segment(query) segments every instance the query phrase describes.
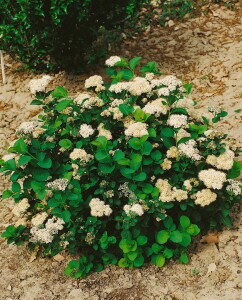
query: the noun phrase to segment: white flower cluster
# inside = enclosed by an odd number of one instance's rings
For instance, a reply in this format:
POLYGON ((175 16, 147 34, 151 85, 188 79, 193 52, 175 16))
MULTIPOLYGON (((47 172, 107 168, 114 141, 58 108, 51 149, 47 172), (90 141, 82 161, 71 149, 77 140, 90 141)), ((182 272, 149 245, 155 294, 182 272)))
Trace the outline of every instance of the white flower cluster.
POLYGON ((209 169, 207 170, 203 170, 199 172, 198 177, 200 181, 202 181, 207 188, 210 188, 219 190, 223 188, 223 184, 225 183, 226 179, 226 175, 224 172, 213 170, 215 169, 209 169))
POLYGON ((182 99, 180 99, 173 104, 172 107, 179 108, 184 108, 189 110, 190 109, 194 107, 194 102, 193 100, 186 97, 182 99))
POLYGON ((178 148, 174 146, 173 146, 169 149, 168 149, 166 154, 167 158, 177 158, 175 159, 179 158, 180 154, 178 148))
POLYGON ((60 179, 57 179, 53 181, 46 184, 46 187, 51 189, 56 190, 64 191, 67 187, 69 182, 68 179, 62 178, 58 178, 60 179))
POLYGON ((105 202, 100 200, 99 198, 95 198, 91 199, 91 200, 89 204, 90 209, 91 207, 91 215, 94 216, 98 217, 107 216, 111 215, 112 211, 112 210, 108 204, 105 204, 105 202))
POLYGON ((171 169, 172 163, 172 161, 166 158, 165 158, 161 165, 161 167, 163 170, 167 170, 171 169))
POLYGON ((37 227, 43 224, 46 219, 47 219, 48 215, 46 212, 43 212, 39 213, 32 218, 31 221, 32 225, 36 227, 37 227))
POLYGON ((116 120, 121 120, 123 117, 123 115, 119 108, 119 105, 124 103, 125 102, 121 99, 115 99, 111 102, 110 106, 101 113, 101 116, 108 116, 113 115, 113 119, 116 120))
POLYGON ((238 181, 232 180, 234 179, 230 179, 226 181, 230 184, 226 187, 226 189, 228 192, 232 192, 235 196, 241 195, 242 192, 241 187, 241 183, 238 181))
POLYGON ((128 91, 131 95, 135 96, 139 96, 146 93, 150 93, 152 91, 152 87, 147 79, 142 77, 135 77, 132 81, 128 82, 119 82, 115 84, 112 84, 109 89, 110 92, 119 93, 123 91, 128 91))
POLYGON ((130 124, 126 130, 124 132, 126 136, 131 137, 131 136, 136 137, 141 137, 145 135, 148 135, 147 125, 146 123, 136 122, 131 124, 130 124))
POLYGON ((201 189, 203 190, 199 191, 195 194, 194 195, 195 200, 195 204, 199 205, 203 207, 208 205, 215 201, 217 198, 217 194, 213 192, 209 189, 201 189))
POLYGON ((107 140, 111 140, 112 139, 112 135, 110 131, 104 128, 104 124, 102 123, 100 123, 97 129, 98 129, 98 136, 102 136, 106 137, 107 140))
POLYGON ((127 182, 123 183, 123 184, 119 186, 118 190, 120 191, 119 196, 122 197, 122 196, 127 198, 133 201, 137 200, 137 197, 134 192, 130 190, 128 186, 128 182, 127 182))
POLYGON ((75 160, 79 160, 84 163, 86 163, 90 160, 94 158, 93 155, 89 154, 83 149, 74 148, 72 152, 70 154, 70 159, 75 160))
POLYGON ((93 75, 95 76, 92 76, 85 80, 85 87, 86 89, 91 88, 95 88, 95 91, 98 92, 99 92, 105 89, 105 86, 104 88, 103 83, 104 83, 102 77, 98 75, 93 75))
POLYGON ((38 79, 32 79, 29 83, 30 92, 33 94, 36 94, 38 92, 44 92, 49 83, 51 82, 53 78, 52 77, 48 75, 44 75, 42 78, 38 79))
POLYGON ((144 112, 147 113, 155 115, 157 117, 158 117, 162 114, 164 115, 166 114, 168 110, 167 106, 162 103, 162 99, 159 99, 159 98, 155 100, 147 103, 143 109, 144 112))
POLYGON ((170 91, 169 88, 165 87, 163 87, 157 90, 157 95, 160 97, 165 96, 166 97, 170 95, 170 91))
POLYGON ((23 136, 28 134, 32 134, 38 125, 39 123, 36 121, 30 121, 28 122, 23 122, 16 130, 16 134, 19 136, 23 136))
POLYGON ((54 238, 54 234, 55 236, 58 232, 59 231, 63 229, 64 227, 65 222, 60 218, 58 218, 54 216, 46 222, 45 227, 46 228, 39 228, 39 226, 35 226, 31 228, 30 232, 32 236, 31 239, 32 242, 37 243, 45 243, 47 244, 52 242, 54 238))
POLYGON ((108 67, 112 67, 115 66, 116 63, 121 61, 121 58, 118 56, 111 56, 110 58, 105 61, 105 63, 108 67))
POLYGON ((169 118, 167 122, 168 125, 175 128, 186 127, 187 125, 187 117, 186 115, 178 114, 172 114, 169 118))
POLYGON ((90 136, 94 133, 94 130, 91 125, 86 124, 82 124, 80 127, 80 132, 79 130, 80 135, 84 138, 88 138, 90 136))
POLYGON ((89 95, 90 94, 84 93, 80 93, 74 100, 74 101, 77 105, 81 106, 81 112, 86 109, 91 109, 91 108, 96 106, 97 107, 102 107, 104 104, 103 100, 98 97, 89 95))
POLYGON ((141 77, 136 77, 132 82, 131 80, 128 90, 129 91, 131 95, 135 96, 139 96, 143 94, 147 94, 147 93, 151 92, 152 88, 149 82, 145 78, 141 77))
POLYGON ((127 205, 129 204, 124 205, 123 210, 124 208, 124 212, 129 216, 132 216, 132 214, 139 215, 137 216, 142 216, 144 213, 144 211, 141 205, 137 203, 135 204, 127 205))
POLYGON ((190 140, 185 143, 182 143, 178 145, 178 149, 180 154, 181 155, 185 156, 193 160, 194 161, 198 161, 202 159, 202 157, 199 153, 199 151, 196 147, 196 141, 194 140, 190 140))
POLYGON ((39 126, 35 128, 32 134, 34 138, 38 138, 39 137, 47 130, 39 126))
POLYGON ((27 210, 30 206, 30 205, 27 198, 23 198, 21 201, 16 204, 15 205, 12 211, 12 212, 15 216, 20 217, 25 214, 27 210))
POLYGON ((156 187, 159 189, 160 193, 159 200, 161 200, 163 202, 179 201, 186 200, 188 197, 188 192, 181 189, 172 188, 167 179, 158 179, 156 183, 156 187))
POLYGON ((183 138, 185 137, 189 137, 192 135, 184 129, 182 128, 180 128, 177 133, 176 136, 176 140, 178 141, 183 138))
POLYGON ((230 170, 233 166, 234 159, 235 155, 234 152, 228 149, 229 150, 225 150, 227 151, 221 154, 217 157, 214 155, 208 155, 207 159, 206 160, 207 163, 217 168, 217 169, 226 170, 230 170))

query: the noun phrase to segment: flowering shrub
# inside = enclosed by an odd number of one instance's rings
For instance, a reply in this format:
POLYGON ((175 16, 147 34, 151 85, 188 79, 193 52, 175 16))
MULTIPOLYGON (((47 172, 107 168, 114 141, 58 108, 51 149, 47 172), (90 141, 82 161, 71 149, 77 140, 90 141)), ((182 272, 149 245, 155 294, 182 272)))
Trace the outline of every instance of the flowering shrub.
POLYGON ((111 78, 111 83, 105 83, 101 76, 96 75, 86 79, 85 86, 88 91, 72 99, 63 87, 57 87, 54 91, 44 92, 50 78, 45 77, 31 83, 31 90, 36 93, 36 98, 31 104, 42 105, 44 113, 35 120, 23 123, 17 130, 18 138, 1 161, 1 172, 11 176, 12 189, 4 191, 3 198, 12 197, 16 203, 13 212, 19 219, 14 225, 8 226, 2 236, 7 238, 8 242, 19 245, 27 241, 28 248, 36 251, 41 255, 55 255, 63 250, 73 254, 80 253, 80 259, 70 261, 64 273, 76 277, 85 276, 91 271, 101 271, 106 264, 117 264, 121 267, 139 267, 149 260, 161 268, 170 258, 179 259, 181 263, 188 263, 187 249, 193 239, 199 232, 224 225, 231 226, 230 211, 234 203, 240 201, 241 185, 234 179, 240 175, 241 164, 234 160, 239 151, 235 141, 228 139, 227 135, 214 130, 212 125, 228 114, 223 109, 212 107, 207 114, 200 116, 194 108, 195 104, 188 96, 191 90, 191 84, 185 84, 174 76, 163 76, 159 71, 155 62, 151 62, 141 68, 141 77, 134 74, 140 60, 139 56, 128 61, 116 56, 107 60, 107 72, 111 78))
POLYGON ((148 0, 84 0, 80 1, 74 0, 51 1, 43 0, 22 1, 8 0, 0 0, 0 18, 1 22, 0 27, 0 49, 7 51, 10 54, 20 59, 26 66, 36 70, 46 70, 50 71, 57 68, 64 68, 73 71, 83 69, 83 62, 97 58, 100 54, 104 55, 106 50, 105 46, 118 28, 122 28, 126 19, 132 20, 139 7, 148 0), (103 35, 104 41, 96 50, 92 44, 103 35))

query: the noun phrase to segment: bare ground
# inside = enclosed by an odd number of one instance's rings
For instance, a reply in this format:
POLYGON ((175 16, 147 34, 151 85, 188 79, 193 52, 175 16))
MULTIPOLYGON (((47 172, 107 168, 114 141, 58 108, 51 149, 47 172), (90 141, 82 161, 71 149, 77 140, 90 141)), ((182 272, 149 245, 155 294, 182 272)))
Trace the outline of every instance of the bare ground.
MULTIPOLYGON (((152 299, 171 300, 242 300, 242 213, 237 206, 234 213, 235 217, 233 229, 223 231, 221 235, 203 239, 204 243, 200 241, 195 242, 191 250, 189 265, 182 265, 177 262, 172 262, 161 269, 150 265, 134 270, 124 270, 114 266, 108 267, 100 273, 92 274, 88 278, 77 281, 63 276, 63 269, 69 257, 63 253, 64 259, 59 262, 51 258, 39 258, 30 263, 30 257, 25 248, 6 244, 4 240, 0 238, 0 299, 7 300, 57 299, 76 300, 88 299, 93 300, 140 300, 152 299)), ((192 96, 198 103, 198 109, 203 110, 212 105, 221 105, 230 113, 220 126, 220 130, 225 130, 233 137, 242 142, 242 112, 236 114, 235 110, 242 109, 242 36, 241 11, 234 12, 218 6, 211 6, 209 14, 181 23, 177 23, 165 29, 158 26, 153 27, 144 34, 135 36, 133 40, 125 40, 120 48, 115 53, 124 56, 141 56, 148 61, 154 60, 158 62, 163 72, 169 74, 173 74, 194 84, 192 96)), ((7 83, 0 86, 0 155, 4 154, 8 143, 15 138, 14 133, 16 127, 22 122, 32 117, 38 113, 38 108, 30 107, 31 97, 28 88, 28 82, 35 76, 27 71, 16 71, 21 66, 5 55, 7 83)), ((53 86, 61 84, 74 94, 82 89, 85 76, 73 76, 62 72, 55 75, 53 86)), ((4 231, 5 227, 12 222, 13 218, 11 212, 12 202, 5 200, 0 203, 0 232, 4 231)), ((1 179, 0 191, 9 184, 7 180, 1 179)))

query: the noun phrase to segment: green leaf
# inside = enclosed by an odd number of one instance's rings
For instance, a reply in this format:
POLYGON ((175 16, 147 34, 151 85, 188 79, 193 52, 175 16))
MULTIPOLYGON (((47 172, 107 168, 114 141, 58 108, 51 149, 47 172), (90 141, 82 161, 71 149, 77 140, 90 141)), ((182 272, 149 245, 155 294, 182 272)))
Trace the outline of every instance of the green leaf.
POLYGON ((133 180, 138 181, 143 181, 147 178, 147 174, 144 172, 143 172, 139 173, 139 174, 134 176, 133 179, 133 180))
POLYGON ((147 183, 142 189, 143 192, 147 194, 148 194, 152 193, 153 189, 153 186, 151 184, 147 183))
POLYGON ((188 257, 186 253, 182 253, 179 259, 182 264, 187 264, 189 261, 188 257))
POLYGON ((165 249, 163 252, 164 257, 168 259, 169 259, 173 256, 174 252, 172 249, 166 248, 165 249))
POLYGON ((142 235, 140 236, 138 236, 137 239, 137 243, 139 246, 143 246, 143 245, 147 244, 148 238, 146 236, 142 235))
POLYGON ((138 138, 131 138, 128 142, 128 143, 132 149, 136 150, 140 150, 142 148, 142 144, 138 138))
POLYGON ((116 150, 113 156, 113 160, 115 161, 119 161, 121 159, 125 158, 125 155, 123 151, 118 149, 119 150, 116 150))
POLYGON ((51 168, 52 164, 52 160, 50 158, 46 158, 42 161, 39 161, 37 164, 42 168, 48 169, 51 168))
POLYGON ((242 110, 242 109, 238 109, 234 111, 237 113, 240 113, 242 110))
POLYGON ((64 100, 60 101, 56 106, 55 109, 59 112, 63 111, 63 110, 69 106, 70 106, 70 104, 74 101, 70 100, 64 100))
POLYGON ((151 152, 153 148, 152 144, 150 142, 146 141, 143 146, 143 154, 146 155, 150 155, 151 152))
POLYGON ((182 228, 185 229, 191 224, 190 219, 186 216, 181 216, 180 219, 180 223, 182 228))
POLYGON ((151 62, 150 62, 145 65, 141 68, 141 72, 145 73, 148 72, 156 72, 157 67, 157 63, 153 61, 151 62))
POLYGON ((154 260, 156 265, 159 267, 163 267, 165 263, 165 257, 163 255, 159 254, 155 256, 155 260, 154 260))
POLYGON ((16 164, 15 159, 11 159, 7 161, 4 163, 4 169, 7 170, 15 171, 16 169, 16 164))
POLYGON ((117 79, 118 78, 126 80, 131 80, 133 78, 134 74, 131 70, 127 69, 122 69, 124 70, 119 71, 117 75, 117 79))
POLYGON ((114 171, 115 167, 115 165, 103 164, 100 163, 98 166, 100 170, 106 174, 110 174, 114 171))
POLYGON ((66 210, 62 212, 61 215, 61 216, 65 223, 68 223, 70 221, 71 217, 71 212, 67 210, 66 210))
POLYGON ((151 137, 156 138, 157 134, 155 129, 154 128, 150 128, 148 129, 149 137, 151 137))
POLYGON ((163 143, 166 148, 169 149, 173 146, 175 146, 175 142, 174 138, 163 137, 163 143))
POLYGON ((137 267, 141 267, 144 263, 144 257, 141 255, 139 255, 134 261, 134 266, 137 267))
POLYGON ((21 191, 21 187, 19 183, 17 182, 13 182, 12 185, 12 191, 15 193, 17 193, 21 191))
POLYGON ((20 157, 18 161, 18 165, 21 166, 26 164, 32 160, 32 157, 28 155, 24 155, 20 156, 20 157))
POLYGON ((68 96, 67 90, 63 87, 62 86, 58 86, 51 94, 52 97, 55 98, 63 98, 68 96))
POLYGON ((163 222, 164 226, 168 229, 169 229, 174 225, 173 220, 170 216, 167 216, 165 220, 163 222))
POLYGON ((20 138, 22 139, 17 140, 14 145, 13 147, 16 152, 20 154, 24 154, 28 152, 28 148, 24 140, 25 139, 20 138))
POLYGON ((2 195, 2 199, 5 199, 11 197, 13 193, 12 192, 11 190, 5 190, 2 195))
POLYGON ((180 231, 176 230, 174 232, 173 230, 170 234, 170 240, 175 243, 180 243, 182 240, 182 233, 181 235, 180 231))
POLYGON ((127 116, 131 114, 134 110, 133 106, 132 106, 125 104, 120 104, 119 106, 119 110, 124 114, 122 115, 127 116))
POLYGON ((200 228, 195 224, 191 224, 186 230, 186 232, 193 236, 195 236, 199 234, 200 232, 200 228))
POLYGON ((97 160, 100 162, 108 162, 110 161, 110 157, 109 153, 106 152, 108 151, 100 150, 101 151, 97 151, 95 154, 96 161, 97 160))
POLYGON ((50 174, 47 170, 39 168, 35 168, 31 170, 33 177, 36 181, 46 181, 50 174))
POLYGON ((129 260, 133 261, 137 258, 138 254, 138 251, 132 251, 134 252, 129 252, 127 255, 127 256, 129 260))
POLYGON ((186 83, 183 87, 185 88, 186 92, 186 94, 190 94, 192 89, 192 84, 190 83, 186 83))
POLYGON ((240 175, 240 173, 242 169, 242 164, 238 161, 234 161, 233 166, 229 171, 228 173, 228 177, 229 179, 233 179, 239 177, 240 175))
POLYGON ((59 141, 59 145, 64 148, 67 149, 71 148, 72 146, 72 142, 68 139, 63 139, 59 141))
POLYGON ((162 129, 161 132, 161 136, 164 137, 173 137, 174 136, 174 132, 171 128, 167 127, 166 127, 162 129))
POLYGON ((129 65, 132 70, 134 70, 138 63, 140 62, 141 58, 142 57, 136 57, 132 58, 129 62, 129 65))
POLYGON ((128 166, 130 164, 130 160, 126 158, 121 158, 123 159, 120 159, 116 162, 120 165, 124 165, 128 166))
POLYGON ((180 242, 180 246, 181 245, 185 247, 189 246, 191 242, 191 237, 187 232, 183 232, 182 235, 182 242, 180 242))
POLYGON ((162 157, 162 153, 158 150, 154 150, 156 151, 151 152, 151 158, 155 161, 159 161, 162 157))
POLYGON ((126 268, 129 267, 129 263, 127 259, 125 258, 121 258, 118 263, 118 266, 122 268, 126 268))
POLYGON ((162 230, 158 232, 156 236, 156 241, 160 244, 165 244, 168 240, 170 236, 168 231, 164 230, 162 230))

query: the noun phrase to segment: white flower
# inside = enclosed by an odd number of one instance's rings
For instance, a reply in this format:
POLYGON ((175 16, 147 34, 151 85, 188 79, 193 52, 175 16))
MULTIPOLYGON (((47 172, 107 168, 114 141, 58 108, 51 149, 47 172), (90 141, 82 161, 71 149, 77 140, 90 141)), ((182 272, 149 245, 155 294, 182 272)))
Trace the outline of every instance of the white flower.
POLYGON ((38 128, 39 123, 36 121, 28 121, 30 122, 25 122, 21 123, 21 124, 16 130, 16 134, 20 136, 23 136, 28 134, 32 134, 36 128, 37 126, 38 128))
POLYGON ((158 89, 157 92, 158 96, 161 96, 159 97, 164 96, 169 96, 170 95, 170 91, 169 88, 165 87, 158 89))
POLYGON ((182 108, 189 109, 194 107, 194 102, 193 100, 186 97, 182 99, 180 99, 174 103, 172 107, 178 108, 182 108))
POLYGON ((173 162, 168 159, 166 157, 161 165, 161 167, 163 170, 167 170, 171 169, 172 163, 173 162))
POLYGON ((72 152, 70 154, 70 159, 74 160, 78 160, 77 159, 84 163, 86 163, 90 160, 93 159, 93 155, 89 154, 83 149, 74 148, 72 152))
POLYGON ((188 194, 187 191, 185 191, 181 189, 179 189, 173 188, 173 195, 176 200, 180 202, 181 201, 186 200, 188 198, 188 194))
POLYGON ((51 82, 53 78, 52 77, 48 75, 44 75, 42 78, 38 79, 32 79, 29 83, 30 92, 33 94, 36 94, 38 92, 44 92, 49 83, 51 82))
POLYGON ((91 215, 94 216, 98 217, 107 216, 111 215, 112 211, 112 210, 108 204, 106 205, 104 201, 102 201, 98 198, 94 198, 90 201, 89 206, 91 209, 91 215))
POLYGON ((234 179, 230 179, 226 181, 230 184, 226 187, 226 189, 228 192, 232 192, 235 196, 241 195, 242 191, 241 190, 241 182, 233 180, 234 179))
POLYGON ((42 212, 34 216, 31 220, 32 225, 37 227, 43 224, 46 219, 47 219, 48 215, 46 212, 42 212))
POLYGON ((159 189, 160 193, 159 200, 161 200, 163 202, 170 202, 175 200, 174 194, 172 190, 172 188, 167 179, 163 180, 164 179, 158 179, 156 183, 156 187, 159 189))
POLYGON ((115 66, 116 63, 121 61, 121 58, 118 56, 111 56, 110 58, 106 60, 105 64, 109 67, 111 67, 115 66))
POLYGON ((191 191, 192 189, 191 181, 188 179, 189 180, 185 180, 183 184, 185 187, 187 191, 191 191))
POLYGON ((84 138, 88 138, 90 136, 94 133, 94 131, 91 125, 86 124, 82 124, 80 128, 80 132, 79 130, 80 135, 84 138))
POLYGON ((57 179, 53 181, 46 184, 46 187, 51 189, 56 190, 64 191, 67 187, 69 182, 68 179, 62 178, 58 178, 60 179, 57 179))
POLYGON ((170 116, 167 122, 168 125, 173 127, 175 128, 179 128, 185 126, 186 128, 187 124, 187 117, 186 115, 178 114, 174 114, 170 116))
POLYGON ((130 205, 126 204, 123 209, 124 209, 124 210, 127 215, 131 215, 131 213, 133 213, 139 216, 142 216, 144 213, 144 211, 141 205, 139 204, 134 204, 130 205))
POLYGON ((131 82, 119 82, 115 84, 112 84, 109 88, 109 90, 110 92, 119 93, 125 90, 127 91, 129 89, 130 83, 131 82))
POLYGON ((189 158, 190 158, 195 161, 201 160, 202 156, 199 153, 199 151, 196 147, 195 149, 196 143, 196 141, 194 140, 190 140, 185 143, 182 143, 178 145, 178 149, 180 153, 180 155, 183 155, 189 158))
POLYGON ((141 137, 145 135, 148 135, 148 133, 147 129, 148 125, 144 123, 139 122, 135 122, 137 123, 130 124, 127 129, 126 129, 124 133, 126 136, 141 137))
POLYGON ((37 226, 32 227, 30 231, 30 232, 32 236, 30 241, 36 243, 51 243, 53 240, 54 239, 54 235, 58 233, 58 231, 62 230, 64 227, 65 222, 60 218, 58 218, 54 216, 50 220, 49 218, 46 224, 45 223, 45 228, 40 228, 37 226))
POLYGON ((209 189, 204 189, 200 191, 199 191, 195 194, 194 195, 195 200, 195 204, 199 205, 203 207, 210 204, 216 200, 217 198, 217 194, 213 192, 209 189))
POLYGON ((92 76, 85 80, 85 88, 87 89, 93 87, 99 87, 103 85, 103 81, 102 77, 98 75, 93 75, 95 76, 92 76))
POLYGON ((173 146, 169 149, 168 149, 166 154, 167 158, 179 158, 179 151, 177 147, 173 146))
POLYGON ((128 91, 129 91, 131 95, 135 96, 139 96, 143 94, 143 93, 147 93, 151 92, 152 88, 149 82, 149 81, 142 77, 137 77, 132 81, 130 81, 130 86, 129 84, 128 91))
POLYGON ((199 172, 198 177, 200 181, 202 181, 207 188, 211 188, 219 190, 223 188, 223 185, 226 180, 226 174, 220 171, 217 171, 213 169, 209 169, 207 170, 203 170, 199 172))
POLYGON ((88 99, 92 96, 86 93, 82 93, 78 95, 74 100, 74 101, 77 105, 81 105, 83 101, 88 99))
POLYGON ((97 129, 98 129, 99 133, 98 132, 98 136, 102 136, 106 137, 107 140, 111 140, 112 138, 112 133, 108 130, 104 128, 104 124, 102 123, 100 123, 97 129))
POLYGON ((157 117, 158 117, 162 114, 166 114, 168 110, 167 106, 162 103, 162 99, 159 98, 151 102, 149 102, 144 106, 143 111, 146 113, 153 114, 157 117))
POLYGON ((145 77, 148 81, 152 81, 155 75, 154 73, 146 73, 145 77))
POLYGON ((15 205, 12 211, 12 213, 18 217, 19 217, 26 213, 27 210, 30 206, 29 202, 28 204, 28 200, 27 198, 23 198, 21 201, 16 204, 15 205))

